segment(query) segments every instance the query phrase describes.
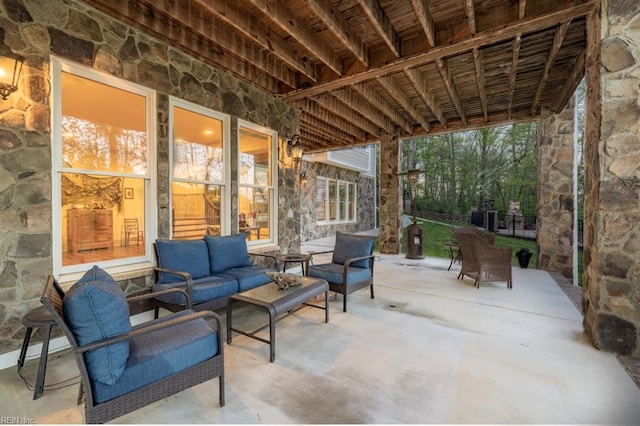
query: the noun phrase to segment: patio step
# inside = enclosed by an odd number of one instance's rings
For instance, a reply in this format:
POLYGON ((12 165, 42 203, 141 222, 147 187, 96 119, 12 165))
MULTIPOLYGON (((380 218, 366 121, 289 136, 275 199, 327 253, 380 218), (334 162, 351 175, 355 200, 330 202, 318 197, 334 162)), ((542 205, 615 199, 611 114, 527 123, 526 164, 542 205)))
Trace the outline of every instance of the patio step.
POLYGON ((172 238, 177 240, 184 239, 196 239, 201 238, 206 234, 207 224, 206 218, 195 217, 193 218, 174 218, 172 229, 172 238))

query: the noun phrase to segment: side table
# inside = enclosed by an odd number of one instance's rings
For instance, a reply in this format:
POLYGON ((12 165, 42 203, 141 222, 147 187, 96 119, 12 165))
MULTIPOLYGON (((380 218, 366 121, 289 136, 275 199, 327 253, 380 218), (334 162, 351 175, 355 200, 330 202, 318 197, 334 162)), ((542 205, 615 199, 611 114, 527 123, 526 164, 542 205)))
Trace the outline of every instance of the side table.
POLYGON ((300 263, 302 271, 302 275, 305 276, 305 264, 307 260, 308 256, 307 254, 283 254, 278 256, 278 261, 283 264, 283 268, 282 272, 286 272, 287 264, 291 263, 295 264, 296 263, 300 263))
POLYGON ((52 329, 55 324, 55 320, 43 305, 32 310, 22 317, 21 322, 26 328, 25 334, 17 365, 18 374, 21 378, 21 370, 24 364, 25 359, 31 336, 34 328, 43 328, 44 334, 42 348, 33 399, 35 400, 43 395, 49 343, 52 329))

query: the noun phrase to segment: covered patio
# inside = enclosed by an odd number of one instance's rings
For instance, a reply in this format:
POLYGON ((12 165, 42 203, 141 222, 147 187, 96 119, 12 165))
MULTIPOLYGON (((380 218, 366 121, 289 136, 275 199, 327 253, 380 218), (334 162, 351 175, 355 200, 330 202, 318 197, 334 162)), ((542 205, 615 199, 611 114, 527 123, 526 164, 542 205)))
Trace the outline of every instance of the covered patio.
MULTIPOLYGON (((277 328, 277 357, 274 363, 268 361, 268 346, 239 335, 226 349, 227 405, 222 409, 217 405, 217 381, 210 381, 113 421, 119 423, 510 423, 636 424, 640 416, 640 390, 613 354, 594 349, 582 331, 582 315, 546 271, 514 268, 514 288, 509 291, 503 283, 484 284, 478 291, 469 279, 457 280, 458 265, 447 271, 448 259, 436 258, 410 260, 401 255, 378 254, 375 269, 376 299, 370 299, 367 290, 352 294, 348 314, 341 313, 339 299, 331 302, 331 321, 324 325, 322 312, 308 307, 280 321, 277 328)), ((74 405, 78 385, 47 392, 35 402, 12 368, 0 372, 4 390, 0 406, 2 414, 43 423, 82 423, 82 407, 74 405)), ((77 370, 72 355, 66 351, 50 359, 47 378, 48 385, 73 377, 77 370)), ((35 374, 37 361, 28 362, 25 374, 35 374)), ((255 319, 256 313, 247 310, 247 318, 255 319)))

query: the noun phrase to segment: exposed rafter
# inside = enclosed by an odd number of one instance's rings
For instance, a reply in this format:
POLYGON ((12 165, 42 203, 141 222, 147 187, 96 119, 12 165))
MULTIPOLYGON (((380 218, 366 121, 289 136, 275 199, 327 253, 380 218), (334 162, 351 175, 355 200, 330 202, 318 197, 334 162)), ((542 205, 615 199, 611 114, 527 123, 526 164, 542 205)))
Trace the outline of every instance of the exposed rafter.
POLYGON ((477 30, 476 21, 475 15, 474 0, 465 0, 465 9, 467 16, 469 29, 472 36, 476 34, 477 30))
POLYGON ((561 90, 553 107, 555 112, 557 113, 561 112, 563 108, 567 103, 569 99, 573 94, 585 72, 586 54, 586 47, 578 57, 570 75, 565 81, 561 90))
POLYGON ((295 105, 301 109, 303 116, 308 115, 315 117, 318 120, 333 126, 347 134, 351 135, 356 140, 367 140, 367 133, 343 117, 334 114, 323 108, 317 103, 309 99, 295 102, 295 105))
POLYGON ((342 62, 329 47, 319 42, 305 25, 294 16, 282 0, 248 0, 257 8, 268 17, 284 31, 308 49, 309 51, 337 74, 342 75, 344 71, 342 62))
POLYGON ((352 135, 346 132, 331 124, 327 123, 308 113, 303 113, 300 118, 303 123, 307 126, 323 134, 330 135, 341 141, 346 144, 352 144, 357 142, 356 138, 352 135))
POLYGON ((510 118, 511 112, 512 108, 516 81, 518 69, 518 61, 520 52, 521 40, 521 36, 519 33, 514 40, 512 50, 512 57, 510 74, 508 90, 507 113, 510 118))
POLYGON ((429 131, 430 125, 428 121, 424 116, 411 102, 406 92, 401 89, 393 77, 376 78, 376 80, 380 85, 394 100, 399 106, 405 110, 407 114, 423 127, 425 132, 429 131))
POLYGON ((456 88, 455 83, 446 63, 444 59, 439 59, 435 61, 437 68, 442 80, 445 87, 453 104, 461 119, 462 123, 466 125, 467 119, 465 111, 463 105, 456 88))
POLYGON ((396 57, 401 57, 399 37, 397 33, 381 6, 378 0, 357 0, 366 16, 371 24, 377 32, 383 39, 389 48, 396 57))
POLYGON ((392 105, 382 96, 368 83, 362 83, 351 87, 366 101, 375 107, 392 121, 397 126, 401 128, 408 133, 412 133, 413 131, 412 125, 399 111, 396 107, 392 105))
POLYGON ((549 52, 540 81, 537 87, 536 93, 531 106, 531 113, 534 114, 537 112, 539 106, 538 104, 548 78, 550 70, 555 60, 563 41, 569 26, 570 22, 567 21, 559 26, 556 30, 554 37, 552 46, 549 52))
POLYGON ((519 19, 524 19, 526 11, 526 0, 519 0, 519 19))
POLYGON ((480 51, 476 47, 472 50, 474 61, 474 69, 476 77, 476 81, 478 89, 478 93, 480 98, 480 103, 485 122, 488 122, 488 116, 487 99, 485 90, 484 73, 482 63, 482 56, 480 51))
POLYGON ((387 132, 392 132, 394 127, 387 118, 371 105, 367 103, 363 103, 361 98, 359 96, 349 89, 345 88, 332 92, 333 96, 334 96, 355 112, 360 114, 373 123, 387 132))
POLYGON ((410 0, 411 5, 418 20, 424 31, 429 44, 433 47, 436 45, 436 38, 434 25, 432 16, 430 11, 426 0, 410 0))
POLYGON ((342 117, 351 122, 357 127, 363 130, 375 138, 379 137, 382 129, 377 125, 373 123, 360 114, 356 112, 332 95, 328 94, 318 96, 314 99, 319 105, 336 115, 342 117))
POLYGON ((447 125, 447 120, 438 102, 433 94, 426 85, 424 78, 420 75, 420 71, 416 69, 409 69, 404 71, 405 75, 416 91, 426 106, 431 112, 446 129, 447 125))

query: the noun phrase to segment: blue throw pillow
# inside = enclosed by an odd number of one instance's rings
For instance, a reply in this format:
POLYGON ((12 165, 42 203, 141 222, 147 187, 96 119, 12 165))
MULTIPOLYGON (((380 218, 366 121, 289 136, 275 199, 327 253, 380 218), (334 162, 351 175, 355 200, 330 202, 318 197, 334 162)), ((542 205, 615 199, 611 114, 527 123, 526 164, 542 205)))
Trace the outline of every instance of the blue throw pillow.
MULTIPOLYGON (((336 241, 334 250, 332 263, 343 264, 347 261, 347 259, 371 255, 376 237, 370 236, 348 234, 337 232, 336 234, 336 241)), ((369 262, 369 258, 349 264, 351 266, 364 268, 368 268, 369 262)))
POLYGON ((248 252, 246 241, 246 236, 243 232, 238 234, 229 236, 213 236, 205 235, 205 241, 208 248, 210 269, 211 274, 217 274, 233 268, 251 266, 252 264, 248 252))
MULTIPOLYGON (((163 268, 175 270, 189 273, 193 280, 209 276, 209 255, 204 240, 156 240, 156 249, 158 260, 158 265, 163 268)), ((181 277, 177 275, 161 273, 158 280, 159 283, 166 283, 183 281, 181 277)))
MULTIPOLYGON (((110 275, 95 265, 76 283, 69 290, 63 299, 63 311, 66 320, 79 345, 84 345, 108 338, 127 333, 131 330, 128 305, 125 294, 110 275)), ((85 353, 85 361, 89 375, 92 379, 111 386, 117 381, 124 371, 129 354, 129 341, 124 341, 85 353)))

